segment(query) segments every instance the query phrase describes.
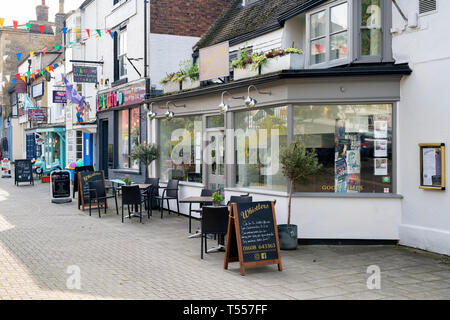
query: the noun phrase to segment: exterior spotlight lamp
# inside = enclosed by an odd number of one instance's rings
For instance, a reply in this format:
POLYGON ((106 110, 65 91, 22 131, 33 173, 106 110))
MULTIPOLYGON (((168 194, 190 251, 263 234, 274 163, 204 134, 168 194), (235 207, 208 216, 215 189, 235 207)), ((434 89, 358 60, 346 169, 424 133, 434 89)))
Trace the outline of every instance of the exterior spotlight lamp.
MULTIPOLYGON (((220 113, 223 114, 227 113, 230 109, 231 108, 230 105, 226 104, 224 101, 224 95, 226 94, 231 95, 228 91, 224 91, 222 94, 222 98, 221 103, 219 106, 220 113)), ((243 100, 246 98, 242 97, 234 97, 232 96, 233 99, 238 99, 243 100)))
POLYGON ((253 88, 259 93, 257 94, 264 94, 271 95, 271 93, 270 91, 266 92, 260 91, 256 86, 252 85, 251 84, 248 88, 248 96, 245 100, 245 104, 247 107, 248 108, 254 108, 257 104, 258 103, 256 99, 252 98, 250 95, 250 89, 253 88))
POLYGON ((154 120, 157 116, 157 113, 153 111, 153 106, 154 102, 153 101, 150 105, 146 105, 146 108, 148 112, 148 117, 149 115, 150 120, 154 120))
POLYGON ((169 100, 166 104, 167 111, 166 111, 165 115, 167 120, 172 120, 175 116, 174 112, 173 112, 169 110, 169 104, 171 104, 178 108, 178 107, 182 107, 184 108, 187 106, 185 105, 177 105, 174 103, 170 101, 169 100))

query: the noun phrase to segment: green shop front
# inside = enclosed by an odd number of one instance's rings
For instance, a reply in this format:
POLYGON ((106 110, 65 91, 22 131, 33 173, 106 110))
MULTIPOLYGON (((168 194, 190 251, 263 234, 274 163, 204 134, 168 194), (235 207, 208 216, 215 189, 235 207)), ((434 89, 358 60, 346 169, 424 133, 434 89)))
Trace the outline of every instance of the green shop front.
POLYGON ((42 168, 44 174, 49 174, 53 170, 57 168, 65 169, 66 163, 66 131, 65 127, 49 127, 47 128, 38 128, 35 130, 36 142, 40 145, 41 153, 41 159, 44 165, 42 168))

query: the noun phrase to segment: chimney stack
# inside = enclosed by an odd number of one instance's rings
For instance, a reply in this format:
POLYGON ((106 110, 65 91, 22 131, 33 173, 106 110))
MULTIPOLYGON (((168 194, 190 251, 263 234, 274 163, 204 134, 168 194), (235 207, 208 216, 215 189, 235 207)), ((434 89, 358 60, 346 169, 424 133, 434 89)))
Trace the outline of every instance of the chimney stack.
POLYGON ((59 0, 59 12, 60 14, 64 14, 65 13, 64 10, 64 0, 59 0))
POLYGON ((59 33, 61 32, 64 26, 66 15, 64 12, 64 0, 59 0, 59 11, 55 16, 55 20, 56 32, 59 33))
POLYGON ((44 22, 48 22, 48 19, 49 7, 45 5, 45 0, 42 0, 42 4, 37 6, 36 9, 37 21, 44 22))

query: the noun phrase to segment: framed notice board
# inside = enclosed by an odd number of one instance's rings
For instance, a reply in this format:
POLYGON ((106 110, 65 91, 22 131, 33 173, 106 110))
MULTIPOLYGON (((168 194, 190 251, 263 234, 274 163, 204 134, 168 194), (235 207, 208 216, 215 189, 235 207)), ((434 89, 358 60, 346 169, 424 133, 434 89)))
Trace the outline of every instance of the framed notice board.
POLYGON ((230 262, 240 262, 240 267, 241 275, 245 276, 245 269, 251 267, 276 264, 278 265, 278 270, 282 272, 282 265, 276 217, 273 202, 253 202, 251 203, 244 203, 232 204, 230 214, 228 228, 228 239, 226 249, 224 268, 227 269, 230 262))
POLYGON ((445 144, 420 144, 420 188, 426 190, 446 190, 445 181, 445 144))

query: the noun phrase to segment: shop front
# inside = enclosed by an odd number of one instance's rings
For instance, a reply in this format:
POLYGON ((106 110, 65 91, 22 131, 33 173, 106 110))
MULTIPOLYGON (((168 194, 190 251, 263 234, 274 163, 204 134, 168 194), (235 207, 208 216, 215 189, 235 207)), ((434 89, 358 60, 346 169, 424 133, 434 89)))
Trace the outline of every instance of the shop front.
POLYGON ((138 82, 115 88, 114 90, 100 93, 97 98, 98 140, 99 151, 97 160, 99 165, 99 170, 103 170, 109 179, 121 179, 130 174, 132 182, 143 182, 145 179, 145 170, 141 166, 139 162, 131 160, 129 156, 133 149, 138 145, 146 140, 146 117, 143 105, 145 93, 145 84, 142 80, 138 82))
POLYGON ((44 174, 50 174, 54 170, 60 169, 64 170, 66 162, 66 131, 65 127, 49 127, 45 128, 39 128, 32 132, 30 132, 30 137, 35 132, 36 145, 40 145, 41 155, 35 165, 40 168, 38 171, 44 174))
MULTIPOLYGON (((332 70, 315 71, 314 77, 307 71, 286 71, 237 82, 232 82, 154 98, 149 101, 158 115, 150 127, 150 141, 159 144, 162 155, 151 173, 162 180, 179 179, 181 184, 180 198, 200 195, 201 189, 224 189, 227 199, 233 195, 251 194, 254 200, 276 200, 277 223, 286 223, 289 191, 289 181, 283 176, 279 160, 280 150, 298 138, 304 141, 308 149, 316 153, 322 169, 310 179, 296 185, 294 191, 292 223, 299 225, 301 239, 344 239, 399 240, 398 227, 401 221, 401 195, 397 194, 396 114, 400 95, 400 78, 411 71, 405 66, 352 67, 344 72, 332 70), (174 119, 167 118, 167 112, 174 112, 174 119)), ((189 206, 182 206, 183 213, 188 214, 189 206)))

